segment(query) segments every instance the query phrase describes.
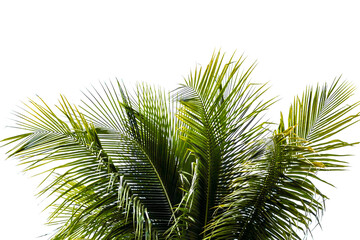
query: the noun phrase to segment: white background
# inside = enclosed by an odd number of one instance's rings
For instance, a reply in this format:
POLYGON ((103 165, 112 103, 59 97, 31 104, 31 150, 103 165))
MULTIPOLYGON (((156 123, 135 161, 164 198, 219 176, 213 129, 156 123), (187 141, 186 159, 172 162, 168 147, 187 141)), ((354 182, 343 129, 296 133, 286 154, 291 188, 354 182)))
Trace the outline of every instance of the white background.
MULTIPOLYGON (((360 16, 356 1, 246 1, 125 1, 56 1, 12 1, 0 1, 0 110, 0 137, 4 138, 14 133, 12 129, 4 127, 13 124, 11 112, 22 102, 39 95, 52 105, 61 94, 65 94, 72 102, 78 102, 82 96, 81 91, 98 85, 99 81, 123 79, 126 84, 144 81, 172 89, 198 64, 206 65, 214 50, 222 49, 229 56, 235 51, 248 57, 247 63, 259 62, 251 80, 258 82, 271 82, 270 96, 280 95, 281 99, 268 114, 270 120, 277 121, 280 110, 286 111, 294 96, 299 93, 309 84, 329 82, 340 75, 360 87, 360 38, 359 34, 360 16)), ((5 150, 0 148, 0 240, 31 240, 48 231, 42 227, 47 215, 39 213, 44 206, 33 196, 36 191, 36 182, 28 173, 24 175, 15 160, 5 160, 5 150)), ((359 147, 348 150, 358 156, 347 159, 352 166, 349 171, 330 175, 330 179, 338 189, 324 188, 331 199, 327 203, 327 210, 322 220, 322 229, 318 228, 313 232, 314 240, 359 239, 359 186, 360 180, 359 147)), ((359 124, 342 136, 347 140, 360 141, 359 124)), ((353 99, 360 100, 360 89, 353 99)))

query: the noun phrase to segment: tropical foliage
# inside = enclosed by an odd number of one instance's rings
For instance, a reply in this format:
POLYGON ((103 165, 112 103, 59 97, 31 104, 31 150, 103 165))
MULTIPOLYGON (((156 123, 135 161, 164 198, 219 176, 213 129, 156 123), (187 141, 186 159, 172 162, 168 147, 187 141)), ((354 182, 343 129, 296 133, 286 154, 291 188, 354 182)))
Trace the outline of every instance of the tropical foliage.
POLYGON ((37 102, 30 100, 21 111, 17 112, 16 127, 20 128, 23 133, 3 140, 12 146, 9 156, 20 160, 27 170, 44 174, 44 186, 39 194, 53 199, 49 207, 53 209, 48 222, 58 227, 51 239, 260 239, 301 239, 323 212, 325 196, 317 187, 318 182, 325 181, 319 177, 318 172, 343 170, 347 163, 340 160, 341 155, 331 151, 355 144, 336 139, 335 134, 356 123, 360 114, 353 114, 359 103, 345 105, 355 88, 347 82, 336 79, 332 84, 307 88, 301 96, 295 98, 290 107, 287 119, 282 116, 278 125, 261 120, 275 99, 262 100, 267 89, 265 84, 254 84, 248 79, 255 66, 244 69, 244 58, 234 60, 234 56, 225 62, 224 56, 217 52, 205 69, 198 68, 175 90, 169 93, 145 84, 141 85, 132 93, 120 82, 102 84, 101 88, 87 92, 81 106, 71 105, 63 95, 55 108, 50 108, 40 97, 37 102))

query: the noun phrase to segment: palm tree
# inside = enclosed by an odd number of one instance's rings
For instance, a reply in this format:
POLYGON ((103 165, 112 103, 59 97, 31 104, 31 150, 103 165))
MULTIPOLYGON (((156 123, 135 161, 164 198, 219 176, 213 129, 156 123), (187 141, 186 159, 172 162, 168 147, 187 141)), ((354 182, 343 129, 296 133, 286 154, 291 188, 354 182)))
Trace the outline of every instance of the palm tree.
POLYGON ((336 139, 334 135, 357 122, 359 114, 350 115, 360 102, 344 105, 354 91, 354 86, 337 78, 331 85, 308 87, 300 97, 296 97, 290 107, 287 120, 281 114, 280 123, 276 125, 262 120, 269 107, 274 103, 274 99, 261 101, 268 87, 264 84, 255 84, 248 80, 255 66, 242 70, 244 57, 234 60, 234 55, 226 63, 220 51, 212 57, 205 70, 198 68, 175 90, 169 93, 144 84, 138 86, 133 95, 120 82, 103 84, 101 90, 94 89, 85 93, 86 98, 79 107, 71 104, 63 95, 55 109, 50 108, 40 97, 38 101, 30 101, 21 112, 17 112, 16 126, 22 130, 21 134, 5 139, 6 144, 13 144, 8 156, 19 159, 29 170, 43 173, 45 185, 39 195, 54 196, 49 206, 53 208, 49 223, 59 226, 51 239, 244 239, 300 239, 309 232, 312 225, 323 212, 326 196, 316 187, 319 182, 326 182, 318 176, 317 172, 343 170, 347 163, 338 159, 346 154, 336 154, 331 151, 355 144, 336 139))

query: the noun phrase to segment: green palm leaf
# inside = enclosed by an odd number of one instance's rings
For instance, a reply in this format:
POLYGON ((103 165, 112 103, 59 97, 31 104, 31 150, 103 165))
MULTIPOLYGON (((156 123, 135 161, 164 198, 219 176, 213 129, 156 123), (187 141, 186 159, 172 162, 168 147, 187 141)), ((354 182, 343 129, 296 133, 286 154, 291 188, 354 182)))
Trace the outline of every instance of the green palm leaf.
MULTIPOLYGON (((54 194, 58 195, 50 206, 56 207, 50 219, 64 218, 64 214, 69 218, 59 223, 67 223, 54 235, 53 239, 63 239, 81 237, 85 231, 89 233, 91 226, 80 224, 86 216, 93 216, 93 212, 107 207, 107 200, 113 198, 117 199, 117 195, 109 195, 108 189, 109 181, 109 175, 117 171, 115 167, 102 147, 97 136, 94 126, 86 121, 81 113, 74 108, 70 106, 66 99, 62 98, 59 109, 67 117, 68 123, 62 120, 41 100, 43 104, 39 104, 33 101, 28 106, 27 115, 18 113, 19 120, 17 125, 22 129, 32 132, 27 134, 19 136, 15 139, 22 140, 12 151, 11 155, 20 158, 23 164, 27 165, 26 170, 46 168, 44 172, 49 172, 54 179, 40 194, 54 194), (81 198, 82 194, 78 194, 80 188, 87 189, 86 201, 82 203, 81 198), (74 209, 75 205, 80 208, 76 211, 69 211, 69 209, 74 209), (55 170, 63 172, 62 174, 54 174, 55 170), (56 204, 60 198, 62 201, 60 205, 56 204), (83 215, 77 215, 80 211, 83 215), (90 204, 92 201, 96 206, 90 204), (99 205, 99 201, 104 203, 99 205)), ((111 211, 105 212, 104 219, 109 213, 113 214, 120 213, 114 201, 111 201, 112 207, 111 211)), ((101 239, 103 234, 94 232, 90 235, 95 239, 101 239)))
MULTIPOLYGON (((154 90, 150 87, 144 85, 138 87, 135 99, 129 96, 125 88, 118 83, 119 91, 117 94, 113 86, 111 90, 106 86, 104 87, 107 97, 107 102, 104 100, 102 104, 96 103, 93 108, 88 104, 85 105, 92 110, 88 112, 89 118, 96 116, 97 112, 107 110, 109 115, 113 116, 117 114, 119 122, 110 122, 106 117, 101 119, 99 123, 100 129, 106 132, 110 127, 114 128, 115 133, 111 134, 98 134, 101 140, 105 149, 110 155, 114 162, 119 168, 120 174, 123 178, 123 182, 129 185, 128 191, 120 191, 124 195, 120 197, 125 203, 133 203, 133 201, 127 202, 125 195, 129 194, 137 197, 138 201, 145 207, 150 218, 155 220, 150 223, 160 234, 165 232, 169 226, 170 220, 174 213, 172 208, 181 198, 182 193, 179 189, 181 183, 179 169, 186 168, 186 154, 185 143, 179 141, 179 137, 177 131, 178 123, 170 110, 175 109, 176 105, 172 106, 168 96, 166 96, 163 92, 154 90), (122 103, 115 97, 122 96, 122 103)), ((130 208, 125 204, 125 209, 130 208)))
POLYGON ((265 130, 257 121, 259 115, 270 105, 271 101, 262 103, 256 100, 265 92, 264 85, 251 84, 247 80, 253 68, 253 65, 243 74, 237 74, 243 62, 242 58, 234 62, 230 59, 226 64, 222 64, 223 58, 217 53, 212 59, 204 72, 200 69, 190 76, 186 83, 177 90, 177 95, 183 107, 179 111, 178 117, 187 126, 183 132, 183 137, 188 144, 191 152, 195 157, 195 169, 192 187, 187 193, 193 196, 187 196, 178 209, 182 213, 178 219, 177 223, 186 222, 187 226, 186 232, 192 240, 195 236, 206 235, 210 230, 206 227, 215 215, 221 214, 221 210, 216 208, 231 191, 231 182, 237 175, 236 166, 242 163, 253 146, 252 142, 264 134, 265 130), (190 211, 184 212, 184 210, 190 207, 190 211))

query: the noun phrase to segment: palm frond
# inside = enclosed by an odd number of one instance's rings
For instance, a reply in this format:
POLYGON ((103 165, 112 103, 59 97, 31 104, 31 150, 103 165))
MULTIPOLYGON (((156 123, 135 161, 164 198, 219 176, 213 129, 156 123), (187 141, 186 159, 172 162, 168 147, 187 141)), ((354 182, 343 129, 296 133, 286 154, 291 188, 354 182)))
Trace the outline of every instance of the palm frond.
POLYGON ((227 239, 233 238, 240 239, 301 239, 297 233, 296 227, 304 232, 308 229, 311 216, 317 217, 322 208, 321 202, 317 201, 315 196, 325 197, 318 190, 313 183, 307 180, 307 176, 303 176, 301 172, 300 176, 295 175, 301 169, 306 168, 308 173, 315 170, 307 161, 301 158, 297 158, 298 154, 309 152, 308 148, 304 147, 287 145, 287 142, 292 135, 293 127, 283 132, 277 133, 267 141, 263 143, 263 154, 258 157, 250 159, 238 169, 243 173, 233 183, 234 191, 226 197, 225 201, 221 206, 223 213, 214 221, 209 225, 215 230, 206 238, 227 239))
POLYGON ((359 113, 351 114, 354 109, 360 105, 360 101, 352 104, 344 104, 353 95, 355 88, 349 83, 338 78, 334 80, 330 87, 326 83, 321 89, 319 85, 314 89, 309 86, 303 94, 301 98, 295 98, 294 102, 290 107, 288 122, 288 126, 296 126, 294 133, 302 140, 297 140, 297 145, 306 146, 312 149, 313 151, 303 156, 314 164, 323 166, 318 171, 340 170, 345 167, 345 163, 337 159, 340 155, 333 154, 329 151, 357 144, 355 143, 348 143, 334 137, 335 135, 359 121, 359 113))
POLYGON ((358 143, 348 143, 332 138, 335 134, 357 122, 358 114, 351 115, 347 114, 360 104, 344 105, 344 103, 350 96, 354 88, 345 82, 341 83, 336 79, 329 90, 326 85, 322 88, 318 87, 314 90, 308 87, 302 98, 297 98, 294 104, 290 107, 289 118, 289 126, 286 130, 282 114, 278 131, 274 133, 273 137, 263 143, 262 154, 254 158, 250 158, 246 164, 240 165, 238 171, 243 173, 233 182, 234 191, 229 194, 221 206, 225 210, 208 226, 214 228, 207 238, 226 239, 232 238, 245 239, 301 239, 301 235, 297 229, 305 236, 310 230, 311 223, 315 218, 317 222, 324 209, 324 201, 328 198, 315 185, 320 181, 330 184, 317 175, 317 171, 332 170, 341 170, 347 165, 338 159, 343 155, 331 153, 331 150, 353 145, 358 143))
MULTIPOLYGON (((85 208, 86 214, 78 216, 83 219, 84 216, 93 215, 103 207, 100 203, 106 203, 103 201, 112 200, 112 209, 108 213, 114 214, 119 213, 117 220, 122 214, 117 205, 118 199, 118 190, 113 188, 109 192, 109 181, 119 182, 119 171, 103 147, 97 134, 94 125, 88 123, 84 116, 74 107, 69 104, 66 99, 62 97, 59 109, 66 116, 69 123, 67 123, 56 116, 54 112, 42 101, 45 107, 31 100, 32 106, 28 106, 27 115, 18 113, 18 117, 23 120, 18 122, 20 128, 33 132, 29 135, 24 135, 23 139, 12 151, 10 155, 20 158, 23 164, 27 165, 27 170, 41 167, 51 163, 50 168, 46 170, 52 172, 63 169, 66 173, 61 174, 47 187, 40 193, 44 194, 50 191, 50 195, 56 193, 60 192, 55 201, 52 205, 61 199, 62 203, 55 210, 53 216, 63 216, 58 214, 69 211, 70 209, 74 208, 75 200, 79 200, 76 194, 67 194, 80 186, 86 187, 90 186, 96 190, 93 195, 88 195, 86 201, 93 201, 93 204, 85 208), (59 191, 75 180, 78 182, 70 187, 65 191, 59 191), (66 178, 68 181, 61 181, 66 178)), ((131 203, 133 207, 132 211, 136 212, 134 220, 135 229, 134 233, 137 238, 142 238, 144 229, 146 234, 151 230, 146 209, 138 201, 136 197, 133 197, 131 203)), ((86 228, 87 225, 81 225, 76 213, 68 215, 69 219, 65 221, 72 224, 66 224, 54 237, 54 239, 60 239, 76 237, 92 231, 86 228)), ((91 236, 95 239, 103 239, 103 233, 93 232, 91 236)), ((18 140, 22 140, 19 136, 18 140)))
POLYGON ((182 212, 177 220, 179 224, 182 218, 188 227, 187 234, 192 231, 194 235, 206 234, 208 230, 206 227, 211 220, 219 211, 215 211, 215 207, 219 205, 225 196, 232 191, 230 187, 231 182, 237 174, 234 168, 244 160, 243 153, 248 152, 252 142, 266 133, 265 129, 258 122, 258 116, 271 104, 272 100, 264 102, 257 101, 266 89, 264 85, 249 83, 248 78, 253 69, 253 65, 242 74, 238 73, 243 63, 243 57, 233 62, 232 57, 227 63, 223 64, 223 57, 218 54, 214 55, 204 72, 200 69, 195 71, 181 87, 177 90, 176 95, 182 105, 177 117, 186 125, 181 136, 189 146, 191 153, 196 158, 196 177, 178 209, 179 212, 191 206, 190 211, 182 212), (189 223, 188 219, 192 219, 193 223, 189 223))
MULTIPOLYGON (((103 87, 106 93, 107 99, 102 102, 104 106, 85 104, 88 110, 87 114, 90 119, 94 116, 100 116, 95 112, 106 108, 110 115, 118 115, 118 123, 108 122, 106 117, 97 120, 99 124, 99 132, 105 132, 99 135, 105 149, 110 155, 119 170, 124 181, 129 187, 129 192, 124 191, 120 198, 125 199, 125 195, 136 196, 138 200, 147 210, 152 225, 161 235, 170 227, 170 218, 174 215, 173 206, 181 199, 182 193, 179 188, 182 184, 180 173, 181 169, 187 169, 187 157, 185 143, 180 141, 177 129, 179 124, 174 114, 176 107, 175 103, 171 101, 169 95, 145 85, 139 86, 133 98, 126 90, 118 81, 118 91, 113 87, 103 87), (106 134, 110 127, 114 127, 122 125, 122 129, 116 128, 114 134, 106 134), (121 95, 122 101, 115 97, 121 95)), ((89 97, 92 103, 96 102, 89 97)))

